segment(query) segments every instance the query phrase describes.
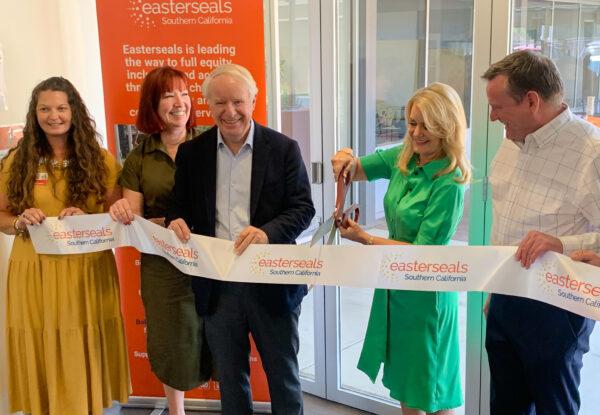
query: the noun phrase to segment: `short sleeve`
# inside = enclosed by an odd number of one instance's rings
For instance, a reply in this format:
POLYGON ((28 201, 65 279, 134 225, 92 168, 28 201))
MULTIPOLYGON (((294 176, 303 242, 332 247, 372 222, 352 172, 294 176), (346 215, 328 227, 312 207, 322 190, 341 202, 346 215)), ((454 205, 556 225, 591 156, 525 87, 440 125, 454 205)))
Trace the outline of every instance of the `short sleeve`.
POLYGON ((119 184, 123 187, 136 192, 141 193, 141 179, 140 175, 141 171, 141 163, 142 159, 140 154, 134 148, 134 151, 130 152, 125 161, 123 165, 123 168, 119 176, 119 184))
POLYGON ((393 171, 396 167, 399 154, 403 146, 399 146, 384 150, 379 150, 369 155, 361 157, 360 159, 362 167, 369 181, 380 179, 390 179, 393 171))
POLYGON ((434 186, 427 205, 424 212, 422 222, 416 237, 413 243, 416 245, 444 245, 448 243, 456 231, 462 217, 464 202, 464 185, 455 182, 452 178, 453 174, 437 178, 442 182, 434 186))
POLYGON ((103 150, 104 154, 104 162, 107 169, 108 175, 106 179, 105 183, 107 190, 114 188, 117 184, 117 178, 121 170, 121 166, 120 165, 112 154, 105 150, 103 150))

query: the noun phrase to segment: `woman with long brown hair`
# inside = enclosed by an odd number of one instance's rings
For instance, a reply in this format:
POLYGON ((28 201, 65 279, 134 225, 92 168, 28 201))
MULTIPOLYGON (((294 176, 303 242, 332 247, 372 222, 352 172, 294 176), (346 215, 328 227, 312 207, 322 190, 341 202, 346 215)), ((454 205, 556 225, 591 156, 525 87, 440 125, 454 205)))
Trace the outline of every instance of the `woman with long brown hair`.
POLYGON ((70 255, 37 255, 27 233, 27 225, 39 225, 48 216, 69 216, 104 212, 121 195, 116 180, 120 167, 109 153, 101 148, 95 126, 78 92, 69 81, 61 77, 52 77, 37 85, 32 93, 22 140, 1 162, 0 185, 0 231, 16 235, 9 261, 7 282, 7 347, 9 366, 9 396, 11 412, 21 411, 32 414, 73 415, 100 414, 116 400, 127 402, 129 392, 129 374, 122 318, 120 310, 117 272, 112 251, 70 255))

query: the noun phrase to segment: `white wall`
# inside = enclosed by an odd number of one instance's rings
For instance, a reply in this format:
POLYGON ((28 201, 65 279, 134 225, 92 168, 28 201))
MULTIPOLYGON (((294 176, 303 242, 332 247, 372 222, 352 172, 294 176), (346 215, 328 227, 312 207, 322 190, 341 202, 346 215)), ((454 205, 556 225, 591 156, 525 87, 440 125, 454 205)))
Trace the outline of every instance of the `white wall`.
MULTIPOLYGON (((95 4, 95 0, 0 0, 0 40, 4 53, 4 67, 7 90, 8 110, 0 109, 0 125, 24 122, 31 91, 36 84, 50 76, 61 75, 72 81, 79 91, 96 121, 99 132, 105 137, 105 120, 95 4)), ((6 263, 10 252, 11 238, 0 234, 0 415, 8 414, 6 371, 5 324, 6 263)))
POLYGON ((105 136, 105 120, 95 4, 95 0, 18 0, 0 0, 0 39, 4 52, 5 74, 7 89, 8 111, 0 110, 0 125, 24 121, 31 91, 36 84, 50 76, 61 75, 72 81, 79 91, 96 121, 100 133, 105 136))
POLYGON ((7 90, 8 111, 0 111, 0 125, 24 121, 28 103, 28 97, 33 87, 41 80, 53 74, 63 74, 63 54, 60 42, 60 33, 56 30, 58 18, 56 7, 53 7, 52 2, 29 0, 14 2, 10 0, 0 0, 2 13, 0 15, 0 39, 4 52, 4 65, 7 90))

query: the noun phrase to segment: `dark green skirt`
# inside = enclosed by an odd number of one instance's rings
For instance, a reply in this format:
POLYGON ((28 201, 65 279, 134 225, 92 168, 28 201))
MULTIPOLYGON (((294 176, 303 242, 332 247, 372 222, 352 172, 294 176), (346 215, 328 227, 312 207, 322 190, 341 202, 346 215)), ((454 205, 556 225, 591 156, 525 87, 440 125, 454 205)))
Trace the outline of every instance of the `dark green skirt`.
POLYGON ((184 391, 192 389, 206 382, 210 377, 212 370, 212 361, 204 333, 204 320, 196 314, 194 296, 191 286, 192 278, 178 270, 165 259, 156 255, 142 254, 141 267, 141 295, 145 309, 147 329, 147 352, 152 370, 161 382, 175 389, 184 391))

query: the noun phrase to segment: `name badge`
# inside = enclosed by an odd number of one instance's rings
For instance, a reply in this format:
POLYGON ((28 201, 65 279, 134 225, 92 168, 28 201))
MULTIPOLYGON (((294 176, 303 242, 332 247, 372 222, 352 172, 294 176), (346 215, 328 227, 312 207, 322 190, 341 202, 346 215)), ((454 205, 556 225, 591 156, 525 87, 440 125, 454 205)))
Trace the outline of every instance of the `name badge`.
POLYGON ((46 185, 48 182, 48 173, 46 172, 38 172, 36 176, 35 185, 46 185))

